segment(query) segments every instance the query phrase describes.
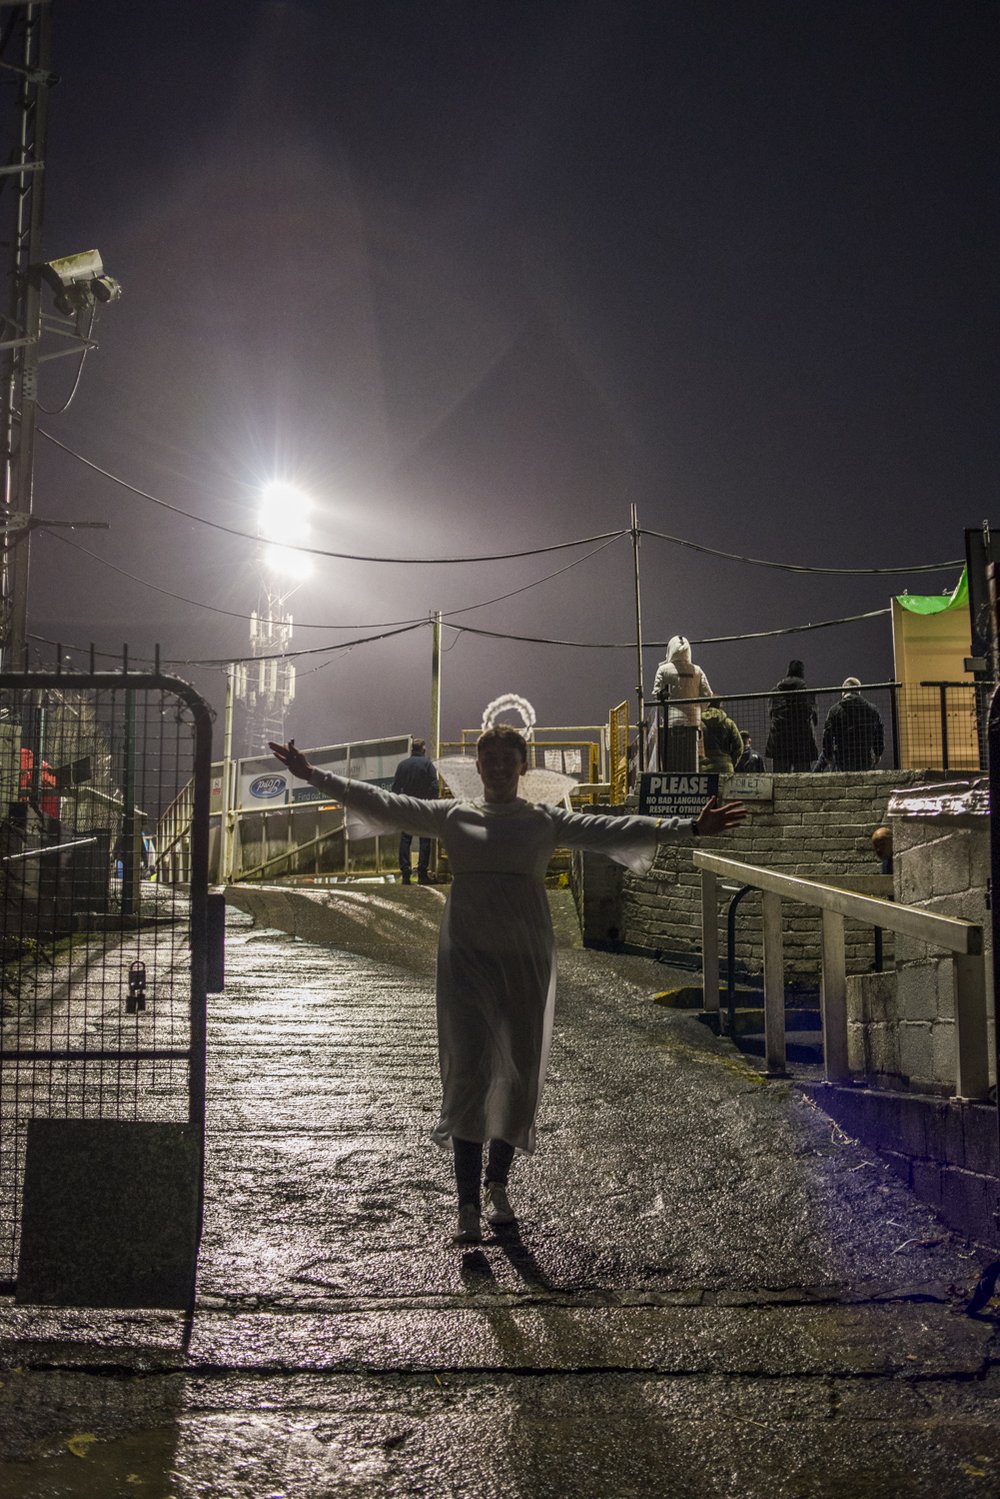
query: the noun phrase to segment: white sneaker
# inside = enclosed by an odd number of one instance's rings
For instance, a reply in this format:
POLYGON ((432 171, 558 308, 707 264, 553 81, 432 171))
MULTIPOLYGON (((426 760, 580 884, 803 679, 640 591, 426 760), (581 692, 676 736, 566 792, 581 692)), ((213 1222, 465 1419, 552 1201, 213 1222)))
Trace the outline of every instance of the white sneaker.
POLYGON ((506 1225, 514 1222, 516 1216, 511 1206, 505 1185, 498 1182, 486 1181, 484 1194, 488 1220, 491 1225, 496 1226, 506 1225))
POLYGON ((467 1203, 460 1206, 458 1212, 458 1228, 454 1237, 457 1242, 468 1243, 480 1243, 482 1238, 480 1212, 474 1203, 467 1203))

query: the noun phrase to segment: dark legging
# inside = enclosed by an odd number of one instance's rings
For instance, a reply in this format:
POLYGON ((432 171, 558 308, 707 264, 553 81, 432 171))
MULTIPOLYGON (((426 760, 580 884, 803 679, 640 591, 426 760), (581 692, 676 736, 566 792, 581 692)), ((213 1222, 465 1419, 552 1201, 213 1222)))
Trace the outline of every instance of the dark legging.
MULTIPOLYGON (((478 1209, 481 1205, 482 1146, 480 1142, 463 1140, 453 1137, 455 1172, 459 1204, 473 1203, 478 1209)), ((505 1141, 494 1139, 489 1142, 486 1172, 486 1180, 506 1185, 510 1168, 515 1152, 513 1147, 505 1141)))

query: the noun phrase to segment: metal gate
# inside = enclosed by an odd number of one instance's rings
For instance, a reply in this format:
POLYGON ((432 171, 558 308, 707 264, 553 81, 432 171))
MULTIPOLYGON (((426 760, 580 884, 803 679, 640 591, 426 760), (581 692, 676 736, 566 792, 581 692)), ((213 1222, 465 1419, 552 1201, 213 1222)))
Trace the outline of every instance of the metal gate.
POLYGON ((166 676, 123 671, 110 673, 0 674, 0 1289, 23 1299, 83 1305, 193 1306, 194 1262, 201 1223, 205 1100, 206 995, 209 984, 208 827, 212 712, 189 684, 166 676), (192 779, 195 787, 190 866, 183 884, 163 880, 154 835, 160 814, 192 779), (148 1239, 162 1233, 166 1243, 150 1251, 148 1239), (170 1227, 178 1212, 187 1230, 170 1227))

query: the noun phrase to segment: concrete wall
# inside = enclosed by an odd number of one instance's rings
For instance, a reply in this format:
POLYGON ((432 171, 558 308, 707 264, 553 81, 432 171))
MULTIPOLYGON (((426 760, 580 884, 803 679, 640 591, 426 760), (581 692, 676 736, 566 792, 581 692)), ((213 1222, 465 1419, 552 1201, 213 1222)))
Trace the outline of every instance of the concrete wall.
MULTIPOLYGON (((897 793, 891 800, 888 819, 893 830, 896 898, 909 905, 984 925, 987 953, 985 961, 989 1015, 988 1056, 994 1060, 992 973, 989 915, 986 899, 990 869, 988 788, 985 781, 955 782, 897 793)), ((887 1037, 895 1018, 895 1046, 869 1048, 879 1071, 897 1071, 911 1089, 951 1091, 954 1084, 954 987, 952 958, 913 940, 899 937, 896 942, 896 992, 890 1009, 878 1021, 887 1037)), ((989 1074, 995 1081, 995 1065, 989 1074)))
MULTIPOLYGON (((879 872, 870 845, 871 831, 885 821, 889 798, 896 789, 922 783, 929 773, 912 771, 877 771, 861 773, 825 773, 764 777, 761 784, 771 783, 773 794, 769 800, 748 802, 751 814, 746 823, 724 839, 704 839, 704 847, 788 874, 834 881, 840 876, 862 876, 879 872)), ((700 966, 700 877, 692 866, 690 843, 662 848, 652 874, 642 880, 626 872, 623 878, 618 927, 619 939, 628 946, 661 953, 672 961, 700 966)), ((815 987, 819 976, 819 913, 788 902, 785 907, 785 975, 788 983, 815 987)), ((737 929, 737 965, 742 976, 760 976, 763 964, 759 897, 751 894, 741 903, 737 929)), ((873 929, 848 921, 846 927, 848 972, 867 970, 875 963, 873 929)), ((726 895, 720 903, 720 943, 724 961, 726 895)), ((892 966, 892 934, 884 934, 884 962, 892 966)), ((726 797, 726 783, 723 779, 719 796, 726 797)))
POLYGON ((1000 1187, 997 1175, 997 1119, 995 1106, 819 1083, 805 1085, 804 1089, 848 1134, 874 1148, 910 1188, 954 1229, 992 1247, 1000 1245, 1000 1187))

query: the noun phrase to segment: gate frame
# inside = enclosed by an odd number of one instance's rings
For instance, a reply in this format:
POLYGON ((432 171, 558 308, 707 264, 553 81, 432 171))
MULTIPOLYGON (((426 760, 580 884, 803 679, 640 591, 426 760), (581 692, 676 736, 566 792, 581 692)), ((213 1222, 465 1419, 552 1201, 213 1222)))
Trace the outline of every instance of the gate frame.
MULTIPOLYGON (((189 1340, 195 1300, 197 1257, 203 1227, 204 1205, 209 920, 208 915, 209 833, 213 709, 191 683, 159 672, 131 672, 126 664, 121 671, 97 672, 0 672, 0 692, 27 692, 54 689, 112 692, 145 691, 171 694, 191 711, 194 730, 194 750, 191 778, 194 784, 191 832, 191 865, 189 882, 191 963, 190 968, 189 1045, 173 1053, 177 1058, 188 1057, 188 1123, 197 1130, 199 1163, 197 1190, 196 1257, 186 1318, 185 1343, 189 1340)), ((0 1063, 7 1055, 0 1047, 0 1063)), ((146 1054, 137 1051, 136 1060, 146 1054)))

